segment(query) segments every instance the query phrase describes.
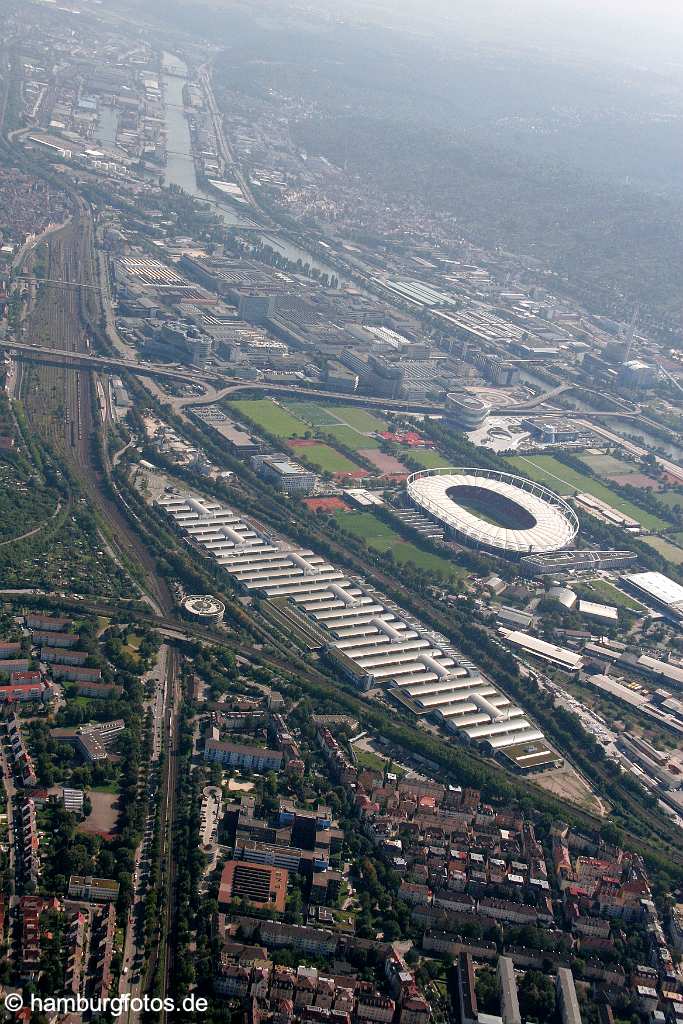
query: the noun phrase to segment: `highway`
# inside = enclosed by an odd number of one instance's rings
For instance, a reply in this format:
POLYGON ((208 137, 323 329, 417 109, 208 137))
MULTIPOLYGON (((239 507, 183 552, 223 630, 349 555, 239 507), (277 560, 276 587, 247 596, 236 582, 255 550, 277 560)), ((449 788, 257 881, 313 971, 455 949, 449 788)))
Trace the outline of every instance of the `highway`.
MULTIPOLYGON (((55 365, 78 365, 108 371, 115 370, 132 372, 137 375, 200 385, 209 391, 208 395, 177 400, 177 406, 210 404, 240 390, 257 390, 267 394, 302 396, 313 399, 342 401, 347 404, 370 408, 419 413, 426 415, 444 416, 444 407, 437 403, 417 400, 384 398, 303 386, 251 380, 229 376, 217 370, 197 370, 174 368, 165 365, 138 361, 118 356, 104 356, 81 352, 70 352, 45 346, 0 342, 0 350, 16 359, 37 361, 55 365)), ((637 419, 638 413, 624 410, 590 412, 574 410, 558 410, 556 414, 581 421, 613 417, 637 419)), ((532 405, 526 402, 523 407, 511 406, 497 408, 492 411, 491 417, 507 417, 521 414, 532 405)), ((532 400, 534 407, 568 389, 564 387, 554 389, 532 400)))
MULTIPOLYGON (((269 393, 279 393, 287 395, 301 395, 312 398, 342 400, 346 403, 378 408, 417 412, 435 415, 443 415, 443 407, 431 402, 371 397, 302 386, 249 380, 230 376, 214 370, 197 371, 171 368, 160 364, 142 363, 117 356, 105 356, 82 352, 70 352, 45 346, 0 342, 0 351, 4 350, 12 358, 29 360, 54 365, 80 366, 104 370, 126 370, 135 374, 206 386, 222 385, 226 394, 245 389, 254 389, 269 393)), ((200 404, 201 399, 193 398, 187 404, 200 404)))

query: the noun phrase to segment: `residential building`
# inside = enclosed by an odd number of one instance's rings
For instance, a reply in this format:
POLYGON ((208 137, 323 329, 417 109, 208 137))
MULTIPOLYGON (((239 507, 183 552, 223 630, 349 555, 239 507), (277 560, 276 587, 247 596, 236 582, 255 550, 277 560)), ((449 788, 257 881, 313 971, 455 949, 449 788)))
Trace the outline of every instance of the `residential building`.
POLYGON ((204 754, 206 760, 226 766, 242 768, 259 771, 281 770, 283 759, 282 752, 251 746, 246 746, 207 738, 205 745, 204 754))
POLYGON ((69 898, 97 902, 117 901, 119 891, 119 883, 111 879, 107 879, 90 876, 83 876, 71 875, 69 881, 68 892, 69 898))

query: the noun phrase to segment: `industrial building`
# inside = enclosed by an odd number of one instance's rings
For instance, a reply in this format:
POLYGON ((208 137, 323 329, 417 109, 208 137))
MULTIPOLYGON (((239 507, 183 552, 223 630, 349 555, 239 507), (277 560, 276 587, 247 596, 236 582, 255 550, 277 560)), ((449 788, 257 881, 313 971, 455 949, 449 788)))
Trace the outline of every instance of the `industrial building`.
POLYGON ((284 493, 310 494, 315 488, 317 481, 316 473, 303 467, 285 455, 276 454, 272 455, 254 456, 251 463, 265 480, 284 493))
POLYGON ((520 569, 525 576, 532 577, 570 573, 586 570, 620 569, 636 562, 638 557, 635 553, 624 550, 598 550, 582 549, 580 550, 567 550, 542 554, 538 553, 524 556, 520 559, 520 569))
MULTIPOLYGON (((512 748, 515 770, 540 770, 558 758, 551 750, 542 758, 539 751, 548 749, 541 733, 527 716, 442 635, 429 628, 360 580, 353 579, 309 549, 297 547, 269 535, 262 528, 215 501, 196 498, 186 494, 165 494, 157 501, 189 541, 211 555, 246 593, 268 599, 270 611, 311 643, 343 675, 365 691, 378 686, 388 691, 391 697, 418 716, 429 716, 449 731, 493 754, 512 748), (525 758, 533 752, 535 756, 526 766, 525 758)), ((223 761, 223 744, 207 741, 207 755, 223 761)))
POLYGON ((407 494, 413 503, 443 524, 457 537, 480 548, 509 557, 560 550, 569 546, 578 533, 578 520, 572 508, 561 498, 541 485, 511 474, 478 468, 448 468, 444 467, 419 471, 411 475, 406 482, 407 494))
POLYGON ((558 646, 523 632, 501 628, 500 632, 506 641, 512 645, 520 648, 527 654, 548 662, 570 672, 576 671, 583 666, 583 658, 575 652, 558 646))
POLYGON ((683 621, 683 586, 661 573, 652 571, 622 575, 621 579, 624 584, 639 597, 643 598, 668 617, 676 621, 683 621))

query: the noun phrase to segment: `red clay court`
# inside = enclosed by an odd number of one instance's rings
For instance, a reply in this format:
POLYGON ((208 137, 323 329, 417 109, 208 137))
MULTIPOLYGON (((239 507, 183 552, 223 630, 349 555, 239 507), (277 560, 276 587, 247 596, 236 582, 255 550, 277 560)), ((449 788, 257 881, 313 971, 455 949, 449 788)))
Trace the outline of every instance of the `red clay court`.
POLYGON ((323 497, 319 498, 308 498, 304 499, 304 503, 310 510, 315 512, 320 510, 332 513, 336 511, 349 511, 348 506, 339 497, 323 497))

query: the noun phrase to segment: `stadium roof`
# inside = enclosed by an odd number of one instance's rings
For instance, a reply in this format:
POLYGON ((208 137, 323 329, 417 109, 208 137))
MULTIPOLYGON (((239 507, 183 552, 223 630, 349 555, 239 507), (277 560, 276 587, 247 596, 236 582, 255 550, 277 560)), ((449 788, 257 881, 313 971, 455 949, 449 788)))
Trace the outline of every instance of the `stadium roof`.
POLYGON ((407 479, 407 492, 411 499, 421 508, 468 540, 503 553, 527 554, 557 551, 568 546, 572 542, 578 531, 578 520, 572 508, 561 498, 541 485, 518 476, 491 470, 443 468, 420 471, 407 479), (508 504, 514 504, 527 524, 516 528, 498 525, 458 503, 456 489, 473 489, 490 493, 493 512, 496 494, 508 504))

